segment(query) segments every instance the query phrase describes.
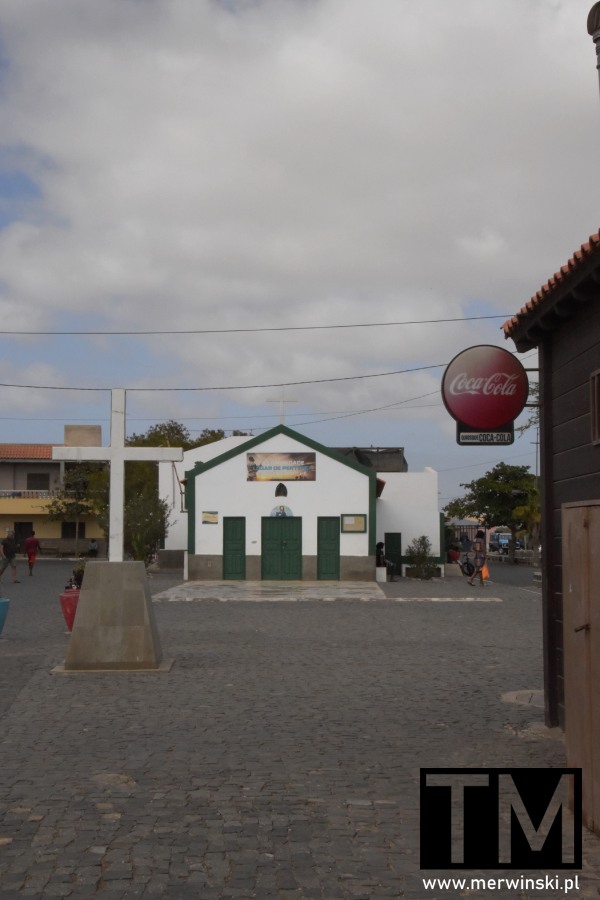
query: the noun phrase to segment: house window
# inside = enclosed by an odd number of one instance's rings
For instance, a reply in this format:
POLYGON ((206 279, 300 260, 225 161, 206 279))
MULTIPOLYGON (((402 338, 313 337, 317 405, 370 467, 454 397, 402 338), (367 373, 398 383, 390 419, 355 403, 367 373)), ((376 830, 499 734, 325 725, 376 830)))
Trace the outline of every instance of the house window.
POLYGON ((593 444, 600 444, 600 369, 592 373, 590 377, 590 393, 591 415, 591 439, 593 444))
POLYGON ((47 473, 27 473, 27 490, 36 491, 49 491, 50 485, 50 475, 47 473))
POLYGON ((288 492, 286 487, 283 483, 279 483, 276 489, 275 494, 276 497, 284 496, 288 496, 288 492))
POLYGON ((61 527, 61 538, 66 539, 76 539, 76 534, 79 539, 85 538, 85 522, 81 522, 77 523, 73 522, 62 522, 61 527))

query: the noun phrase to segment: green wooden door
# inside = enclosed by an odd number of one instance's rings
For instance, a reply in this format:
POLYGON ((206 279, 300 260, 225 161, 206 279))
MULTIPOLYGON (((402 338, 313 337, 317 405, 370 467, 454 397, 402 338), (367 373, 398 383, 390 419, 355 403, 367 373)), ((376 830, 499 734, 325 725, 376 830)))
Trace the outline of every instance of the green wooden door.
POLYGON ((317 579, 322 580, 339 580, 340 566, 340 517, 319 517, 317 531, 317 579))
POLYGON ((402 537, 401 533, 388 533, 386 532, 384 536, 385 552, 386 559, 396 564, 395 574, 399 576, 402 574, 402 537))
POLYGON ((262 521, 262 549, 261 553, 262 571, 262 579, 267 580, 300 580, 302 575, 301 517, 264 517, 262 521))
POLYGON ((228 580, 244 580, 246 571, 246 558, 245 517, 224 517, 223 522, 223 579, 228 580))

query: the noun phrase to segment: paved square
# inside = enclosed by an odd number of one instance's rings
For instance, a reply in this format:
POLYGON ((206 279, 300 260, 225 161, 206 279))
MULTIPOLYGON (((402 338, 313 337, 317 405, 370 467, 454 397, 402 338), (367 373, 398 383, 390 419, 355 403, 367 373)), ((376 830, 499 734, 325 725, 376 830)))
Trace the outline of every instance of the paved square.
MULTIPOLYGON (((42 560, 33 577, 8 588, 11 607, 0 646, 0 707, 2 743, 0 786, 0 896, 8 897, 231 898, 306 900, 459 897, 461 890, 426 891, 419 868, 419 767, 564 766, 564 736, 545 730, 541 705, 541 614, 539 589, 523 590, 495 585, 490 593, 502 602, 465 602, 463 581, 369 585, 365 596, 346 596, 338 585, 323 588, 330 601, 303 594, 302 602, 277 602, 278 595, 222 601, 213 584, 194 603, 173 599, 185 590, 165 575, 150 579, 163 652, 177 661, 170 673, 159 677, 121 674, 53 678, 49 671, 63 660, 68 639, 58 602, 69 564, 42 560)), ((586 831, 579 897, 598 897, 600 841, 586 831)), ((468 893, 468 897, 516 897, 515 892, 500 891, 468 893)), ((520 897, 559 897, 560 891, 520 893, 520 897)))

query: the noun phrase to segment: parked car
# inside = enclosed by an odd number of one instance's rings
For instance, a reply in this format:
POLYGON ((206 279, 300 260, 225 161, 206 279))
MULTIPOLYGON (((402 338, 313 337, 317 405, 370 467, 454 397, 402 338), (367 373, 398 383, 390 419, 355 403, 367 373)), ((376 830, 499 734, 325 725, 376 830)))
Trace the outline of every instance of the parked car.
MULTIPOLYGON (((511 537, 510 533, 500 532, 495 532, 490 535, 489 544, 489 551, 501 553, 506 555, 508 554, 511 537)), ((521 549, 522 547, 521 540, 515 539, 515 549, 521 549)))

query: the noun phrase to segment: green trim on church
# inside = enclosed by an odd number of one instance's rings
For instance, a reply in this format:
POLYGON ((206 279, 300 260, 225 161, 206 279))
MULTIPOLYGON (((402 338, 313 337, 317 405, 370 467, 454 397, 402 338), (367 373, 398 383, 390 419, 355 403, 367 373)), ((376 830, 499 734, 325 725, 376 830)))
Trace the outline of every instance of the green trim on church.
POLYGON ((224 453, 204 463, 198 461, 192 470, 186 471, 185 476, 186 481, 185 488, 186 506, 188 513, 188 553, 195 553, 196 536, 195 495, 195 478, 209 470, 264 443, 274 437, 282 434, 330 458, 335 461, 369 477, 369 512, 368 519, 369 555, 376 555, 376 521, 377 473, 373 470, 295 431, 281 424, 260 435, 256 436, 224 453))

